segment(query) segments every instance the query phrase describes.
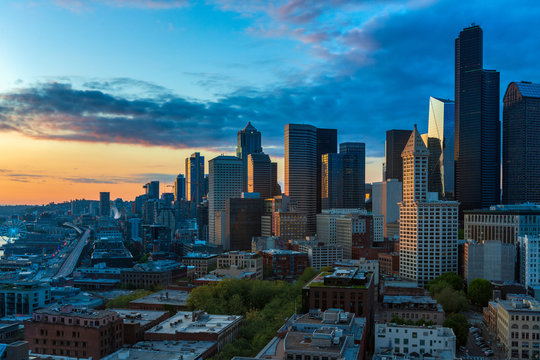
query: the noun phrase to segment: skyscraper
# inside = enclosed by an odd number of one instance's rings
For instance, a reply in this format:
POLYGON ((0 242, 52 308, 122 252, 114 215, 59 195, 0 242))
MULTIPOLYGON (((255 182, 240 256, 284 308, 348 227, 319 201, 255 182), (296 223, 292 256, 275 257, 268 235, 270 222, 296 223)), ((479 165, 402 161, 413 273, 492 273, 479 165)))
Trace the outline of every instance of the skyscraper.
POLYGON ((427 170, 429 152, 415 127, 402 153, 403 161, 403 200, 400 204, 400 275, 405 278, 417 281, 420 285, 424 285, 431 280, 447 272, 457 272, 458 202, 452 201, 438 201, 436 193, 429 193, 427 188, 428 180, 427 170))
POLYGON ((248 183, 247 191, 258 193, 262 199, 271 198, 273 195, 273 176, 272 163, 269 156, 264 153, 254 153, 248 155, 247 163, 248 183))
POLYGON ((307 218, 307 234, 314 234, 316 230, 316 222, 315 217, 317 209, 317 199, 318 195, 317 190, 317 128, 311 125, 299 124, 287 124, 285 127, 285 192, 290 198, 291 207, 296 210, 305 214, 307 218))
POLYGON ((503 204, 515 204, 527 202, 540 203, 540 98, 540 84, 535 84, 528 82, 511 82, 507 89, 503 101, 504 105, 503 112, 503 204))
POLYGON ((109 216, 110 214, 110 192, 100 192, 99 214, 101 216, 109 216))
POLYGON ((201 202, 205 192, 204 189, 204 156, 200 156, 200 152, 194 152, 190 157, 185 159, 186 192, 185 192, 186 200, 199 204, 201 202))
POLYGON ((357 142, 347 142, 340 144, 340 153, 343 157, 343 208, 365 208, 365 143, 357 142))
POLYGON ((243 183, 243 165, 242 160, 236 157, 221 155, 209 161, 209 174, 208 215, 209 242, 218 245, 225 245, 225 221, 226 199, 231 198, 238 198, 241 196, 243 183))
POLYGON ((159 187, 159 181, 152 181, 146 184, 142 187, 145 189, 146 195, 148 200, 155 200, 159 199, 160 194, 159 187))
POLYGON ((499 74, 496 70, 483 70, 483 36, 482 29, 478 26, 474 25, 463 30, 455 41, 455 198, 460 202, 462 210, 486 207, 500 202, 500 132, 499 109, 499 74))
POLYGON ((184 200, 185 198, 185 187, 186 189, 185 182, 185 178, 183 174, 178 174, 175 180, 174 187, 174 200, 177 201, 184 200))
POLYGON ((243 173, 243 191, 247 191, 248 185, 247 174, 248 168, 248 154, 262 153, 261 140, 261 133, 249 122, 243 130, 238 131, 237 138, 237 157, 242 159, 244 168, 243 173))
POLYGON ((322 190, 321 185, 321 168, 322 154, 337 153, 337 129, 331 129, 317 128, 316 131, 317 140, 316 141, 317 163, 316 171, 317 175, 316 184, 317 189, 316 210, 317 213, 320 213, 321 209, 322 190))
POLYGON ((401 182, 403 182, 403 170, 401 154, 411 134, 411 130, 394 130, 386 131, 385 156, 385 172, 383 180, 392 179, 396 179, 401 182))
POLYGON ((343 208, 344 184, 343 158, 342 154, 330 154, 322 154, 321 171, 321 206, 322 210, 331 209, 343 208))
POLYGON ((428 186, 428 191, 438 193, 440 198, 449 200, 453 198, 454 190, 454 115, 454 101, 430 97, 429 112, 428 140, 427 145, 429 152, 428 177, 429 181, 428 186))

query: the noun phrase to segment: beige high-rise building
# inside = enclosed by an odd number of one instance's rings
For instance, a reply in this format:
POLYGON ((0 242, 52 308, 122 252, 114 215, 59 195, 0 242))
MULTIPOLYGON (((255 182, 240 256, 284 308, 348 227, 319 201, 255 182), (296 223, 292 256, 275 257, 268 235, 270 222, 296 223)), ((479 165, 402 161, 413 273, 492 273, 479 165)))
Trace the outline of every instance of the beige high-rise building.
POLYGON ((415 126, 414 130, 402 153, 403 165, 403 200, 400 204, 400 275, 405 278, 417 281, 420 285, 424 285, 429 281, 446 272, 457 272, 458 258, 458 248, 457 244, 458 232, 458 202, 452 201, 439 201, 436 193, 428 193, 428 158, 429 152, 415 126))

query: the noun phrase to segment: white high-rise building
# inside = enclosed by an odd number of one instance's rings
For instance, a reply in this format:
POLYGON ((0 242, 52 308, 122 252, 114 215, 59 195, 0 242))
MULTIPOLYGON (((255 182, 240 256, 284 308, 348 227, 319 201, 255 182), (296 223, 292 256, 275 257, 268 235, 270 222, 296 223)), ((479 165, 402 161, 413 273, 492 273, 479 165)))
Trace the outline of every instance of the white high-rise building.
POLYGON ((217 236, 225 233, 224 229, 217 229, 216 226, 221 226, 222 221, 216 222, 216 214, 220 221, 221 219, 220 215, 225 212, 225 204, 227 198, 240 198, 243 188, 243 161, 237 157, 221 155, 209 161, 209 189, 208 198, 209 242, 218 245, 223 245, 222 240, 223 236, 217 236))
POLYGON ((526 235, 518 237, 520 260, 520 282, 526 289, 531 288, 537 290, 540 286, 540 236, 534 236, 526 235))
POLYGON ((318 241, 327 244, 336 245, 336 220, 347 215, 368 215, 367 211, 364 209, 328 209, 326 210, 322 210, 322 212, 316 216, 317 222, 317 231, 318 241))
POLYGON ((458 202, 452 201, 439 201, 436 193, 428 193, 428 158, 429 152, 415 126, 414 130, 402 153, 403 165, 403 201, 399 204, 400 208, 400 275, 405 278, 414 280, 422 285, 446 272, 457 272, 458 262, 458 202))
POLYGON ((398 179, 389 179, 385 181, 372 184, 372 210, 374 215, 383 215, 383 234, 385 238, 392 238, 396 235, 399 235, 399 229, 398 225, 399 217, 399 204, 402 200, 402 195, 403 191, 402 184, 398 179), (391 230, 394 229, 398 229, 397 233, 391 230))

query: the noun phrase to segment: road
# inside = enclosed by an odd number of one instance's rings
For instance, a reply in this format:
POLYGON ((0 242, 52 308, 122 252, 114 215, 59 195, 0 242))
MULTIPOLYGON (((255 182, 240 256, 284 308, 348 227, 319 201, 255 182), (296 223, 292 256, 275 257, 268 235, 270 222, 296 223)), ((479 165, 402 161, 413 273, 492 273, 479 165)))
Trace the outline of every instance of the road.
POLYGON ((77 264, 81 254, 87 242, 90 235, 90 231, 91 230, 87 229, 77 242, 68 256, 55 276, 56 278, 61 277, 67 277, 71 275, 75 268, 77 264))

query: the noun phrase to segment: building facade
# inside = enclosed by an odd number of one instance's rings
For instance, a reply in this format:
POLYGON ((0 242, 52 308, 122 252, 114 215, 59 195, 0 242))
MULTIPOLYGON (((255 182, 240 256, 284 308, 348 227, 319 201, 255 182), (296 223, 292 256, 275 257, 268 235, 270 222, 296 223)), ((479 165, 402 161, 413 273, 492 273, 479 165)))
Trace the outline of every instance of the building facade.
POLYGON ((508 87, 503 99, 503 169, 503 204, 515 204, 527 202, 540 203, 540 166, 538 162, 540 155, 540 84, 535 84, 528 82, 511 82, 508 87))
POLYGON ((261 140, 261 134, 249 121, 245 128, 239 131, 237 135, 237 147, 236 152, 238 158, 242 159, 243 169, 243 190, 244 192, 248 191, 253 192, 248 189, 248 169, 249 155, 262 153, 261 140))
POLYGON ((231 198, 238 198, 241 196, 243 184, 243 164, 242 160, 236 157, 221 155, 209 161, 209 189, 208 198, 209 208, 208 212, 209 216, 209 242, 218 245, 223 245, 225 249, 226 242, 225 235, 225 230, 222 226, 224 223, 224 216, 221 217, 221 223, 216 223, 216 215, 221 212, 224 212, 226 208, 226 199, 231 198))
POLYGON ((99 213, 100 216, 110 216, 110 192, 100 192, 99 213))
POLYGON ((261 198, 226 198, 225 215, 225 233, 226 242, 224 245, 224 249, 237 250, 251 250, 251 238, 261 236, 261 219, 264 209, 264 200, 261 198))
POLYGON ((186 185, 185 192, 186 200, 199 204, 206 193, 204 189, 204 166, 205 168, 204 160, 205 162, 204 156, 201 156, 199 152, 194 152, 190 157, 185 159, 185 187, 186 185))
POLYGON ((36 309, 47 306, 51 303, 51 290, 50 286, 40 285, 39 283, 31 282, 16 282, 12 284, 7 284, 0 287, 0 317, 5 317, 13 315, 31 315, 36 309))
POLYGON ((480 242, 468 241, 465 243, 464 260, 464 278, 468 283, 477 278, 485 279, 490 281, 507 282, 512 282, 515 278, 514 274, 516 259, 516 251, 514 246, 510 244, 506 244, 500 241, 488 241, 480 242))
POLYGON ((428 181, 427 172, 429 152, 415 126, 410 138, 402 154, 403 160, 403 200, 400 204, 400 275, 404 278, 417 281, 420 285, 424 285, 431 280, 447 272, 457 272, 458 264, 458 203, 451 201, 438 201, 436 193, 428 193, 427 188, 428 181))
POLYGON ((290 280, 296 280, 304 271, 310 265, 308 253, 291 250, 286 250, 271 249, 261 251, 263 262, 263 266, 271 271, 272 277, 279 279, 290 280))
POLYGON ((394 179, 398 180, 399 182, 403 182, 403 168, 401 154, 411 134, 411 130, 390 130, 386 132, 385 153, 385 168, 383 180, 394 179))

